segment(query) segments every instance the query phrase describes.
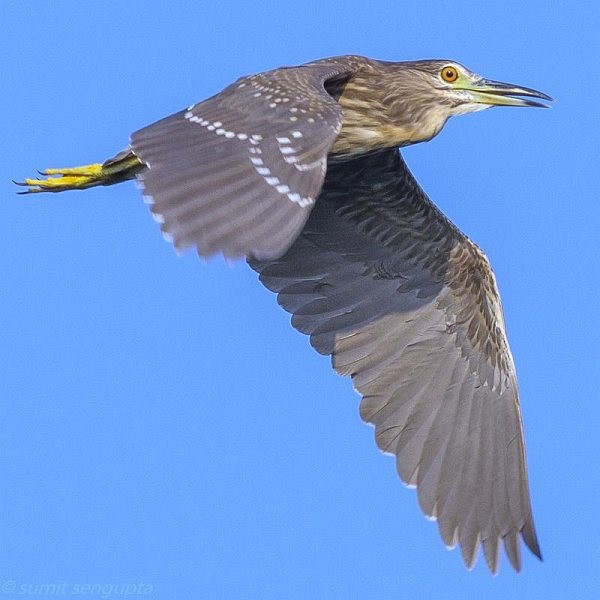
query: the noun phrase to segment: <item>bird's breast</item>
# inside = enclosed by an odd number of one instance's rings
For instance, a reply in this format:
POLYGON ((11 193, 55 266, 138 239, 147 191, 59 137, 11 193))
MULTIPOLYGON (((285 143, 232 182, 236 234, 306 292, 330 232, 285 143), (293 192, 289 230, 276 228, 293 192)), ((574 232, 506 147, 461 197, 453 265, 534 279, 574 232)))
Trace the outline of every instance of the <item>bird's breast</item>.
POLYGON ((401 147, 422 141, 422 137, 409 129, 404 127, 386 123, 379 123, 369 122, 360 124, 345 121, 330 153, 345 156, 353 156, 376 150, 393 147, 401 147))
POLYGON ((386 148, 405 146, 427 140, 434 136, 439 129, 433 120, 424 123, 419 119, 413 119, 399 118, 391 112, 389 106, 368 98, 366 94, 348 94, 346 89, 344 94, 338 100, 343 110, 343 121, 341 129, 331 151, 332 154, 348 157, 386 148))

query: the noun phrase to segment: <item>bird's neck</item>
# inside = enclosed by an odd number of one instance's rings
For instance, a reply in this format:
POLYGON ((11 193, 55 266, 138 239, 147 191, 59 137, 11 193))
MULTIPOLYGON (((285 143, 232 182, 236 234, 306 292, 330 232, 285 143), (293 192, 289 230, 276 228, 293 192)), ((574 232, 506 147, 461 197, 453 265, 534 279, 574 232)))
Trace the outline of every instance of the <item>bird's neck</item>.
POLYGON ((329 91, 337 99, 343 110, 343 125, 331 151, 341 157, 349 157, 384 148, 406 146, 431 139, 440 131, 446 120, 445 115, 440 114, 438 119, 428 111, 404 109, 401 100, 392 93, 374 88, 375 77, 370 73, 356 75, 348 81, 340 83, 329 91))

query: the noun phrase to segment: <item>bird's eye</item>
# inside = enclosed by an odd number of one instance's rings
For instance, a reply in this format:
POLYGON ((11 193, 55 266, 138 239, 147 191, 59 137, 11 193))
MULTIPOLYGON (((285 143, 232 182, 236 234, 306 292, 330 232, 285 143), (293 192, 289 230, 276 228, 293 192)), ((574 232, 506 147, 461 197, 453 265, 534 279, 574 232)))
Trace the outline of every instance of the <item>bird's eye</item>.
POLYGON ((443 80, 449 83, 455 82, 458 78, 459 74, 456 68, 452 66, 445 66, 441 71, 441 76, 443 80))

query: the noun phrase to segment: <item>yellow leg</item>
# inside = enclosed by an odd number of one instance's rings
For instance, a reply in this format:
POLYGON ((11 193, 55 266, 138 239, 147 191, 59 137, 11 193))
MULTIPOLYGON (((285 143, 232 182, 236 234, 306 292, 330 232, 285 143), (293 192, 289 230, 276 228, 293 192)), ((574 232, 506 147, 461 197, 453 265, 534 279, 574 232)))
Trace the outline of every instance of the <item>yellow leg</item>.
POLYGON ((95 163, 93 164, 70 168, 46 169, 42 172, 45 175, 80 176, 89 176, 91 177, 101 175, 103 170, 103 165, 100 163, 95 163))
POLYGON ((58 192, 70 190, 81 189, 102 185, 110 185, 133 178, 144 167, 138 158, 131 151, 124 151, 115 157, 104 162, 69 168, 49 168, 39 173, 47 178, 28 178, 21 182, 14 182, 18 185, 29 188, 21 194, 44 192, 58 192))
POLYGON ((106 176, 103 172, 103 167, 101 163, 94 164, 71 168, 46 169, 40 173, 46 176, 55 176, 42 179, 27 178, 22 182, 15 182, 19 185, 25 186, 29 188, 24 193, 51 192, 57 192, 78 189, 83 189, 97 185, 101 185, 106 176))

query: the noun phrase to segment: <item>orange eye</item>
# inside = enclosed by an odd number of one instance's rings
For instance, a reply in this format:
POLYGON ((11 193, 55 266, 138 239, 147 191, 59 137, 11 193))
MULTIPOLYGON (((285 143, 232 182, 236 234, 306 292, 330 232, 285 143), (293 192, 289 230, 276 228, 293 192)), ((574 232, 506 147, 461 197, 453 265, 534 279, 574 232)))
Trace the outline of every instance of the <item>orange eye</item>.
POLYGON ((459 74, 456 68, 452 66, 445 66, 441 71, 441 76, 443 80, 449 83, 455 82, 458 78, 459 74))

